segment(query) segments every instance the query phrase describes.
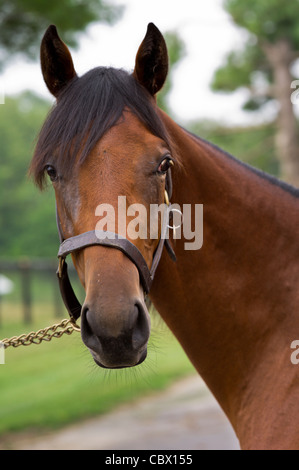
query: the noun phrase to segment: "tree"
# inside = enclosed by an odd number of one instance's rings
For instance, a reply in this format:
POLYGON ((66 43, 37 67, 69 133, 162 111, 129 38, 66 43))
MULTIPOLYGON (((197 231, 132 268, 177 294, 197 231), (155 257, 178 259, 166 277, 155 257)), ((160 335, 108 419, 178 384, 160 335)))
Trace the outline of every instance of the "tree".
POLYGON ((0 257, 39 256, 54 257, 57 250, 58 237, 55 222, 55 199, 52 191, 47 191, 37 196, 37 189, 27 177, 28 166, 31 159, 35 141, 38 131, 50 108, 50 102, 40 98, 30 92, 25 92, 15 98, 7 98, 5 104, 0 106, 0 140, 1 144, 0 161, 0 257))
POLYGON ((285 2, 281 0, 225 0, 224 5, 236 24, 246 29, 249 34, 248 39, 242 50, 236 50, 230 53, 226 59, 226 63, 216 71, 211 85, 214 90, 231 92, 241 87, 245 87, 251 95, 244 105, 244 109, 249 110, 261 109, 271 100, 276 100, 279 106, 277 119, 276 150, 280 165, 281 177, 293 184, 299 185, 299 143, 296 118, 291 100, 291 84, 294 79, 292 72, 292 66, 299 57, 299 30, 298 13, 299 1, 285 2))
POLYGON ((69 46, 76 47, 78 44, 78 32, 84 31, 89 24, 96 21, 101 21, 111 23, 117 19, 122 11, 122 7, 111 6, 104 0, 91 0, 87 1, 81 0, 52 0, 48 1, 42 0, 0 0, 0 70, 5 66, 11 57, 17 54, 21 54, 31 59, 37 57, 41 38, 45 30, 51 23, 55 24, 64 40, 69 46))

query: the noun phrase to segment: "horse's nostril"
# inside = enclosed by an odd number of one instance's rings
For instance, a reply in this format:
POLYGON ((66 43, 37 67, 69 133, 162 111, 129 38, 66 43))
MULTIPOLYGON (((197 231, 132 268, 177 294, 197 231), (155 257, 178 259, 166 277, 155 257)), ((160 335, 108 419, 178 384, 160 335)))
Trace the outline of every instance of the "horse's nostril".
POLYGON ((95 316, 87 307, 83 307, 81 315, 81 337, 84 344, 91 350, 100 354, 102 353, 102 341, 100 336, 98 333, 98 329, 95 320, 95 316))
POLYGON ((137 302, 135 305, 135 311, 136 319, 134 327, 132 333, 132 344, 133 348, 137 350, 143 347, 147 343, 150 331, 150 321, 149 316, 145 307, 141 303, 137 302))

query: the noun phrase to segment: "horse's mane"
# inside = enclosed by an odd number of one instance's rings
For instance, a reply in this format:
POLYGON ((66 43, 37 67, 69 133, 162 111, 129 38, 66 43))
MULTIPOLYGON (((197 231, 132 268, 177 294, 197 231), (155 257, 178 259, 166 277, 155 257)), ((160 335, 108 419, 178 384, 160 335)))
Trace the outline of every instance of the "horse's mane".
POLYGON ((144 125, 155 135, 163 140, 170 146, 169 137, 162 121, 158 115, 153 99, 145 89, 135 80, 134 76, 121 69, 98 67, 88 72, 81 77, 75 77, 62 92, 47 118, 40 132, 29 171, 40 188, 44 187, 45 175, 45 165, 50 164, 59 164, 59 170, 63 172, 71 169, 73 165, 82 163, 99 140, 121 117, 126 108, 135 114, 144 125))
POLYGON ((225 157, 229 158, 230 160, 239 165, 240 165, 255 174, 272 184, 279 187, 290 194, 295 198, 299 198, 299 189, 282 180, 259 169, 250 165, 247 163, 240 160, 232 155, 228 152, 219 147, 213 143, 202 138, 193 133, 188 130, 183 128, 184 131, 196 141, 200 144, 203 144, 214 150, 225 157))

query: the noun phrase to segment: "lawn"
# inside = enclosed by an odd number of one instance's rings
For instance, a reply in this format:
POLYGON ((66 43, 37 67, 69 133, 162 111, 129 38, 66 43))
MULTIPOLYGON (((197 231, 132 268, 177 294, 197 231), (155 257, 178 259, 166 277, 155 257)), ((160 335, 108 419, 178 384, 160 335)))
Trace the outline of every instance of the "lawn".
MULTIPOLYGON (((82 342, 79 333, 53 340, 49 343, 44 343, 27 347, 9 348, 5 351, 5 364, 0 366, 0 433, 30 429, 42 429, 57 428, 74 421, 107 412, 119 404, 164 388, 180 377, 195 372, 176 340, 156 314, 153 318, 153 331, 149 346, 148 359, 141 365, 132 369, 106 371, 97 367, 82 342)), ((32 325, 25 327, 18 317, 19 306, 9 303, 3 306, 4 319, 0 332, 0 339, 42 328, 54 323, 52 305, 38 304, 34 309, 40 313, 32 325)))

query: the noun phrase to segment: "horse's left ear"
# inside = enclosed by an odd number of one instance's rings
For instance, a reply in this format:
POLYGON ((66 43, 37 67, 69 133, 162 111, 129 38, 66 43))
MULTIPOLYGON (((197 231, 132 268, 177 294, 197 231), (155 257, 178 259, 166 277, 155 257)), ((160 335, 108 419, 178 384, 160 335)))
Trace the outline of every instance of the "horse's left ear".
POLYGON ((166 43, 161 33, 153 23, 149 23, 146 34, 138 50, 136 57, 134 75, 137 80, 154 96, 163 86, 167 76, 168 70, 168 56, 166 43))
POLYGON ((50 25, 46 31, 41 43, 40 56, 42 72, 46 84, 50 92, 57 98, 60 92, 76 75, 71 55, 69 50, 65 43, 60 38, 54 25, 50 25))

